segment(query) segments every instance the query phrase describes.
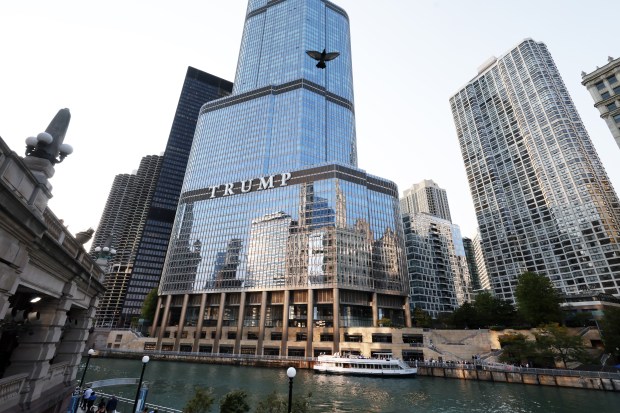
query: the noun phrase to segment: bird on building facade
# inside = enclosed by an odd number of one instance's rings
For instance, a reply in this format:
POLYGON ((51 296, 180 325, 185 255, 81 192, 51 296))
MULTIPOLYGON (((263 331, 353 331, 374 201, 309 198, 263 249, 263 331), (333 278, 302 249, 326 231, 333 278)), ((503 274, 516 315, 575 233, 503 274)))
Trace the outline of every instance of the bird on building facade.
POLYGON ((330 61, 338 57, 341 54, 338 52, 333 52, 327 53, 325 48, 322 52, 308 50, 306 53, 312 58, 318 61, 316 67, 322 69, 326 68, 325 62, 330 61))

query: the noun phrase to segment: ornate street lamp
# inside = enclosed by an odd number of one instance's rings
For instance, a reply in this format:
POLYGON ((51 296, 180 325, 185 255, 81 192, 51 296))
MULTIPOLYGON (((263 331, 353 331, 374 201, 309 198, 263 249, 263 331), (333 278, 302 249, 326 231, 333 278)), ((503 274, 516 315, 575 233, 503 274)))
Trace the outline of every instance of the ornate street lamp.
POLYGON ((296 375, 296 369, 293 367, 289 367, 287 370, 287 375, 289 378, 289 392, 288 409, 288 413, 291 413, 292 405, 292 396, 293 384, 293 380, 296 375))
POLYGON ((95 350, 93 349, 89 349, 88 351, 88 355, 86 363, 80 382, 80 387, 83 387, 84 385, 84 381, 86 372, 88 368, 91 357, 95 352, 95 350))
POLYGON ((146 366, 150 359, 149 356, 143 356, 142 361, 143 365, 141 374, 135 399, 133 408, 132 412, 137 413, 138 403, 140 392, 142 385, 143 378, 146 366))

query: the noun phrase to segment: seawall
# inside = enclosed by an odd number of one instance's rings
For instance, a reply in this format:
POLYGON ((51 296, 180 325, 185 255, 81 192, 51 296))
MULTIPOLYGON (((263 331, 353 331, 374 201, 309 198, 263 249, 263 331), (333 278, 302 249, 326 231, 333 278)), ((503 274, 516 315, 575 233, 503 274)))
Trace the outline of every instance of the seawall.
POLYGON ((442 377, 451 379, 472 380, 506 383, 512 383, 549 386, 620 392, 620 374, 616 373, 567 370, 535 369, 515 368, 511 370, 482 365, 478 366, 445 366, 425 363, 418 366, 418 376, 442 377))

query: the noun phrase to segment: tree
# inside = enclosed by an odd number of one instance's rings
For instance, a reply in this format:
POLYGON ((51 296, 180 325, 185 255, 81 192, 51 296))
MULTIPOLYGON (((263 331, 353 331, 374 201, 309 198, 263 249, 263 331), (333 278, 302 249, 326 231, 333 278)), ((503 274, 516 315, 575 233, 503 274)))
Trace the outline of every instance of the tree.
POLYGON ((247 401, 248 396, 246 392, 242 390, 235 390, 226 394, 220 401, 220 413, 245 413, 250 411, 250 407, 247 401))
POLYGON ((207 413, 211 408, 214 402, 211 390, 197 387, 195 389, 195 393, 192 399, 189 400, 183 410, 184 413, 207 413))
POLYGON ((513 324, 515 315, 515 310, 513 305, 509 302, 494 296, 489 291, 484 291, 477 294, 476 298, 472 304, 475 311, 475 318, 469 327, 474 328, 497 326, 509 326, 513 324))
POLYGON ((533 358, 535 358, 536 352, 534 342, 528 341, 526 336, 520 333, 513 333, 509 334, 506 334, 499 337, 500 344, 503 351, 499 358, 500 361, 512 364, 521 364, 526 360, 530 365, 533 358))
POLYGON ((422 328, 430 328, 432 325, 432 318, 429 313, 419 307, 415 307, 413 312, 412 319, 413 317, 414 326, 422 328))
MULTIPOLYGON (((288 398, 279 395, 274 391, 260 401, 255 410, 255 413, 286 413, 288 410, 288 398)), ((311 392, 307 396, 303 396, 299 398, 294 398, 292 406, 292 410, 296 413, 308 413, 309 411, 311 392)))
POLYGON ((456 328, 475 328, 479 327, 478 316, 477 312, 473 305, 467 302, 466 302, 453 312, 453 322, 456 328))
POLYGON ((157 288, 153 288, 147 295, 143 303, 141 311, 141 318, 150 322, 152 322, 156 311, 156 307, 158 298, 158 292, 157 288))
POLYGON ((560 321, 561 315, 559 295, 547 277, 530 272, 526 272, 519 277, 515 293, 516 300, 519 314, 524 320, 532 326, 536 326, 560 321))
POLYGON ((604 315, 600 323, 602 339, 604 343, 606 352, 615 356, 617 361, 620 361, 620 308, 615 307, 610 309, 609 307, 604 310, 604 315))
POLYGON ((567 362, 572 361, 577 361, 585 363, 591 361, 581 336, 570 334, 568 328, 557 324, 549 324, 542 327, 535 335, 538 349, 542 355, 547 355, 563 362, 565 368, 567 368, 567 362))

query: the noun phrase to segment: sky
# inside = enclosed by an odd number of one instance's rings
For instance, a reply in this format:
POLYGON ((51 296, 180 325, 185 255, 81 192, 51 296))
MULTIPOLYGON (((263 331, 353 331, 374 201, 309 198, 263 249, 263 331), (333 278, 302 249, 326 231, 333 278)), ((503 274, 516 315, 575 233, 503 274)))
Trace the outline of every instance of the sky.
MULTIPOLYGON (((23 156, 25 139, 43 131, 60 108, 69 108, 73 117, 64 142, 73 145, 75 152, 55 167, 51 209, 73 233, 97 227, 115 175, 137 170, 141 157, 164 152, 187 67, 192 66, 233 82, 247 4, 247 0, 108 0, 104 2, 77 0, 1 1, 0 7, 0 136, 16 152, 23 156)), ((620 50, 611 30, 605 29, 606 10, 612 12, 610 1, 590 0, 586 6, 578 0, 334 0, 350 14, 358 155, 358 166, 368 173, 395 181, 401 191, 424 179, 432 179, 447 191, 453 222, 459 225, 464 236, 474 236, 477 223, 448 99, 477 74, 477 68, 491 56, 501 56, 527 37, 547 44, 615 188, 620 190, 620 152, 581 80, 581 71, 590 72, 606 63, 608 55, 618 58, 620 50)))

